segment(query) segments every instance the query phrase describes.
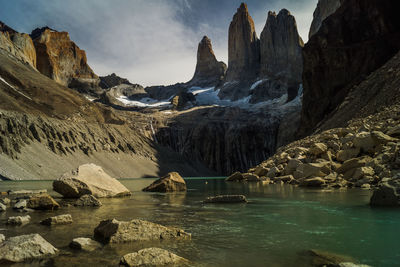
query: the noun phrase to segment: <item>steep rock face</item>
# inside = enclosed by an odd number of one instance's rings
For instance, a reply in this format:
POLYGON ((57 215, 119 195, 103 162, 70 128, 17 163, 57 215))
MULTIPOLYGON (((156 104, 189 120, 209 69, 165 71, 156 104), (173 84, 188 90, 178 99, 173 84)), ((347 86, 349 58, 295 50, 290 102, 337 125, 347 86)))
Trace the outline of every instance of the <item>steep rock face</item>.
POLYGON ((319 0, 316 8, 313 14, 313 20, 310 29, 309 35, 309 39, 316 33, 317 33, 321 26, 323 21, 329 16, 335 12, 340 6, 342 1, 344 0, 319 0))
POLYGON ((301 134, 309 133, 325 117, 341 104, 351 88, 372 72, 380 67, 392 57, 400 48, 400 23, 397 12, 400 7, 400 2, 395 0, 382 1, 376 0, 367 1, 359 0, 350 0, 343 3, 337 11, 323 22, 320 30, 310 40, 304 48, 303 53, 304 62, 303 83, 304 89, 301 134))
POLYGON ((19 33, 17 32, 0 21, 0 49, 3 49, 16 58, 21 61, 28 64, 34 68, 36 68, 36 51, 32 40, 28 34, 19 33))
POLYGON ((287 9, 282 9, 277 16, 275 12, 269 12, 266 24, 261 34, 260 39, 261 67, 260 75, 270 77, 283 77, 289 80, 293 80, 297 82, 301 82, 302 70, 302 48, 304 44, 298 32, 295 18, 290 13, 287 9))
POLYGON ((87 63, 87 60, 85 51, 80 49, 75 43, 71 41, 68 32, 58 32, 47 27, 34 30, 31 35, 36 48, 37 58, 37 69, 43 74, 54 80, 58 83, 69 87, 84 90, 98 86, 99 80, 87 63))
POLYGON ((192 79, 188 84, 193 84, 204 87, 218 84, 219 82, 223 80, 227 68, 226 64, 222 62, 218 62, 213 51, 211 41, 207 36, 204 36, 198 46, 197 57, 197 61, 195 73, 192 79))
POLYGON ((242 3, 234 16, 229 28, 228 60, 228 68, 226 76, 226 81, 231 81, 240 80, 244 78, 251 78, 256 77, 259 67, 260 54, 259 51, 259 40, 257 37, 253 20, 248 11, 247 4, 242 3))

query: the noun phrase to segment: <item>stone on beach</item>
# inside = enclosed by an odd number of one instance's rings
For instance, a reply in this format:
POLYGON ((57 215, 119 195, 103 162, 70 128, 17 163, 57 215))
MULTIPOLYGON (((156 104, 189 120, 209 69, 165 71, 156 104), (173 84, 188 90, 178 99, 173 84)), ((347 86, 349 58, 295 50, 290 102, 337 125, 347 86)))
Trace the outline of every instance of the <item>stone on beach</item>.
POLYGON ((74 238, 69 245, 71 248, 86 251, 93 251, 102 247, 101 243, 100 243, 89 238, 79 237, 81 238, 74 238))

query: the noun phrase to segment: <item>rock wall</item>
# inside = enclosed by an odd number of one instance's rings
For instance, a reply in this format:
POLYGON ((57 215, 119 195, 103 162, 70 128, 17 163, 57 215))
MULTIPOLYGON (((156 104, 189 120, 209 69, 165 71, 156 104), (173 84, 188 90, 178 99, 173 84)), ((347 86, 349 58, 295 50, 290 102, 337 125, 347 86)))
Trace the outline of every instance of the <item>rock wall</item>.
POLYGON ((226 76, 226 81, 234 81, 244 79, 250 79, 258 76, 260 57, 259 46, 260 48, 259 40, 255 31, 254 21, 250 15, 246 4, 242 3, 234 16, 229 28, 228 59, 228 68, 226 76))
POLYGON ((97 76, 88 65, 85 51, 80 49, 75 43, 71 41, 68 32, 58 32, 47 27, 35 29, 31 34, 36 49, 37 57, 37 69, 43 74, 54 80, 58 83, 72 88, 76 88, 85 91, 97 87, 99 80, 97 76))
POLYGON ((313 14, 313 20, 310 28, 309 35, 309 39, 316 33, 317 33, 321 26, 323 21, 329 16, 335 12, 340 6, 342 1, 344 0, 319 0, 316 8, 313 14))
POLYGON ((212 48, 211 40, 205 35, 198 46, 197 57, 197 62, 195 72, 193 77, 189 84, 199 86, 201 87, 214 86, 221 82, 224 78, 226 71, 227 67, 225 63, 217 61, 214 52, 212 48))
POLYGON ((397 12, 400 7, 400 1, 390 0, 385 1, 375 0, 366 1, 362 0, 349 0, 344 2, 335 13, 324 20, 320 29, 305 46, 303 52, 304 63, 303 80, 304 91, 301 129, 300 133, 304 135, 311 132, 316 126, 342 103, 351 88, 356 85, 372 72, 380 67, 398 52, 400 48, 400 23, 397 12))
POLYGON ((19 33, 17 32, 0 21, 0 49, 7 51, 11 55, 17 59, 23 62, 28 64, 34 68, 36 68, 36 51, 32 40, 28 34, 19 33))
POLYGON ((304 44, 298 32, 295 18, 290 13, 287 9, 283 9, 277 14, 274 12, 269 11, 267 21, 260 37, 261 68, 260 73, 260 77, 282 77, 288 80, 297 82, 301 82, 303 60, 302 62, 302 48, 304 44))

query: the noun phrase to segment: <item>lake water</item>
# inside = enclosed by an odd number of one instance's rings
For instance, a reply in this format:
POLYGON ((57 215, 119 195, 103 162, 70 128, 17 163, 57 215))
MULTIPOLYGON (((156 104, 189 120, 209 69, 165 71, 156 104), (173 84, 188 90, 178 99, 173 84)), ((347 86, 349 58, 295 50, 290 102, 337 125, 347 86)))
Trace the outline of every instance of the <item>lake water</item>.
MULTIPOLYGON (((29 214, 32 218, 31 223, 21 227, 12 227, 4 225, 7 217, 21 214, 11 210, 0 214, 0 233, 10 236, 32 233, 39 233, 47 240, 62 251, 61 255, 47 264, 51 266, 117 266, 121 256, 149 246, 155 246, 167 249, 199 265, 208 266, 301 266, 299 253, 308 249, 317 249, 350 256, 363 263, 375 266, 400 266, 400 213, 399 209, 372 208, 367 205, 372 192, 355 189, 343 191, 322 191, 275 185, 227 183, 222 179, 195 179, 186 179, 188 189, 187 193, 168 194, 144 193, 139 190, 151 183, 153 179, 132 179, 120 181, 134 193, 131 197, 115 199, 102 199, 103 206, 99 208, 86 208, 64 207, 54 212, 36 211, 29 214), (107 245, 103 249, 93 252, 77 252, 69 249, 68 244, 74 237, 92 237, 94 229, 102 219, 116 218, 120 220, 142 219, 170 226, 177 226, 192 234, 192 241, 159 242, 150 244, 139 244, 107 245), (203 204, 202 199, 217 194, 245 194, 250 202, 246 204, 203 204), (40 221, 47 217, 66 213, 73 215, 74 223, 70 225, 50 227, 39 225, 40 221)), ((59 198, 58 194, 51 190, 51 181, 30 181, 16 182, 6 181, 0 183, 0 192, 12 189, 40 189, 47 188, 50 194, 59 198)))

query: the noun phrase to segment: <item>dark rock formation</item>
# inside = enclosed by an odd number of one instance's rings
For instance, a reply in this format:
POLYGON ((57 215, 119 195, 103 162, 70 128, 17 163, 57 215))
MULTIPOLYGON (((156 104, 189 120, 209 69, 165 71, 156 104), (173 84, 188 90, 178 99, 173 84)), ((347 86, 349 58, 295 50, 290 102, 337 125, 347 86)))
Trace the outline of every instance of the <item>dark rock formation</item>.
POLYGON ((196 70, 192 79, 189 83, 191 85, 195 85, 201 87, 214 86, 221 82, 224 78, 227 67, 225 63, 217 61, 214 52, 212 48, 211 40, 205 35, 198 46, 196 70))
POLYGON ((228 60, 228 68, 226 76, 226 82, 240 80, 244 78, 249 79, 257 77, 259 66, 260 54, 259 50, 260 44, 256 34, 253 20, 248 11, 247 4, 242 3, 234 16, 229 28, 228 60))
POLYGON ((114 73, 111 74, 106 76, 101 76, 99 77, 100 81, 99 86, 104 89, 112 88, 112 87, 123 84, 130 85, 134 85, 130 83, 128 79, 119 77, 114 73))
POLYGON ((204 200, 204 203, 246 203, 247 201, 246 197, 243 195, 219 195, 217 196, 209 197, 204 200))
POLYGON ((184 180, 177 172, 173 172, 169 173, 165 176, 157 180, 150 185, 143 189, 143 191, 152 192, 168 192, 185 191, 187 190, 185 181, 184 180))
POLYGON ((313 19, 309 33, 309 39, 316 33, 317 33, 321 26, 323 21, 329 16, 335 12, 340 6, 342 1, 344 0, 319 0, 316 8, 313 14, 313 19))
POLYGON ((7 26, 7 25, 0 21, 0 49, 7 51, 11 55, 17 59, 23 62, 28 64, 34 68, 36 68, 36 51, 32 40, 28 34, 20 33, 7 26))
POLYGON ((260 76, 273 77, 281 77, 298 82, 301 82, 302 70, 302 48, 304 44, 298 32, 295 18, 290 13, 287 9, 282 9, 277 16, 275 12, 269 12, 266 24, 261 34, 260 39, 261 67, 260 76))
POLYGON ((382 183, 374 192, 370 200, 370 205, 373 206, 386 206, 399 207, 400 205, 400 179, 394 179, 382 183))
POLYGON ((196 100, 195 96, 191 93, 184 92, 180 92, 175 96, 173 97, 171 102, 173 106, 173 108, 177 110, 181 110, 185 108, 187 106, 192 104, 190 103, 194 103, 196 100))
POLYGON ((397 12, 400 7, 400 2, 395 0, 382 1, 378 0, 365 1, 361 0, 350 0, 344 2, 335 13, 324 20, 320 29, 305 46, 303 51, 304 61, 303 83, 304 89, 301 133, 305 134, 310 132, 320 121, 342 103, 351 88, 372 72, 380 67, 398 52, 400 45, 400 23, 397 12))
POLYGON ((88 65, 85 51, 80 49, 70 38, 68 32, 58 32, 45 26, 45 28, 35 29, 31 34, 36 50, 37 56, 37 69, 43 74, 54 80, 60 84, 86 92, 98 86, 99 80, 97 76, 88 65))

